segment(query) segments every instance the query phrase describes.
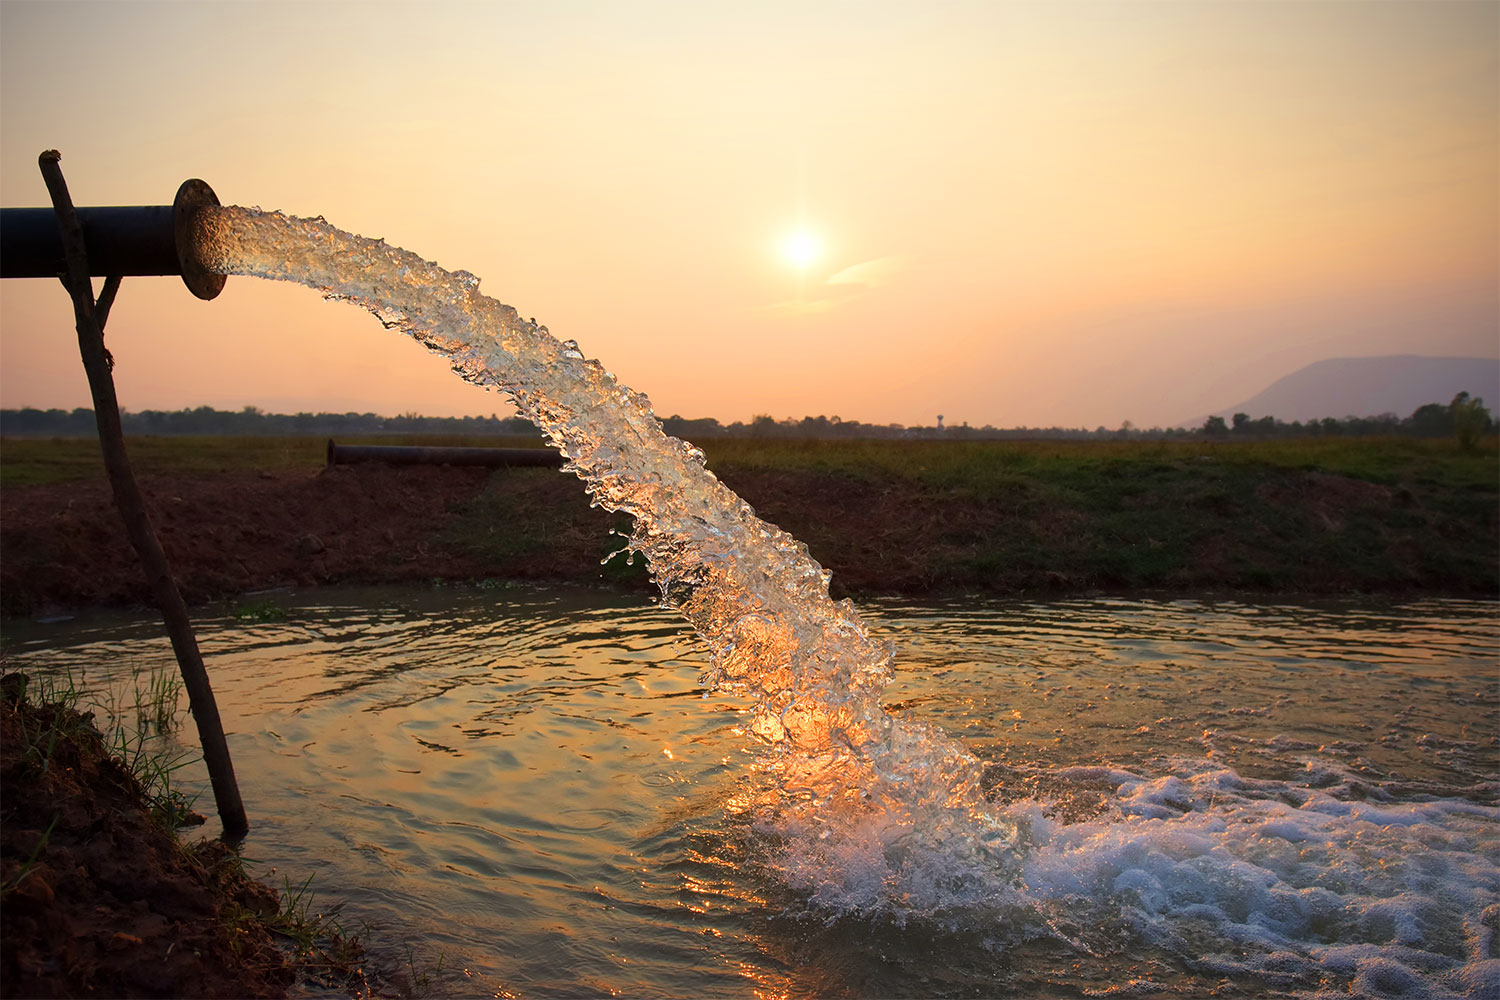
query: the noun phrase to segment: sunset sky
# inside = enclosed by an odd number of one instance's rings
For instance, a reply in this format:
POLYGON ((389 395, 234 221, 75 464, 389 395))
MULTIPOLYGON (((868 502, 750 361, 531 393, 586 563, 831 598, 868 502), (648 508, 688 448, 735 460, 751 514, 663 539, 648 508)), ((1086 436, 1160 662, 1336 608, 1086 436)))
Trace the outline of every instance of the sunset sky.
MULTIPOLYGON (((1245 399, 1288 372, 1329 357, 1407 353, 1493 357, 1500 352, 1500 4, 1492 2, 1030 3, 33 3, 0 1, 0 204, 47 205, 36 154, 57 147, 76 204, 168 204, 182 179, 204 178, 224 201, 316 216, 482 276, 484 291, 544 323, 652 398, 658 414, 742 419, 826 414, 878 423, 1106 426, 1171 424, 1245 399)), ((458 381, 444 363, 363 313, 298 287, 233 277, 218 300, 196 301, 175 277, 126 279, 107 329, 122 406, 134 410, 193 406, 453 415, 512 411, 501 398, 458 381)), ((66 294, 55 281, 0 282, 0 406, 89 406, 66 294)))

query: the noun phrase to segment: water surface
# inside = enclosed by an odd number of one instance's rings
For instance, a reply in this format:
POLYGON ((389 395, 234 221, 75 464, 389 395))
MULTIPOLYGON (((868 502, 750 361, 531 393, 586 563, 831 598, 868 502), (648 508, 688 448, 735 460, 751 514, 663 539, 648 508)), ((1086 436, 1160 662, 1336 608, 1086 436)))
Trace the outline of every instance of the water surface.
MULTIPOLYGON (((368 923, 377 965, 425 970, 439 993, 514 996, 1082 996, 1113 992, 1481 996, 1500 982, 1499 633, 1494 604, 1462 601, 1301 605, 1109 600, 1032 603, 873 603, 859 609, 878 636, 899 642, 887 703, 942 728, 982 761, 994 813, 1013 834, 998 866, 984 856, 931 861, 892 886, 887 860, 907 846, 881 828, 831 841, 760 808, 772 773, 735 698, 705 694, 698 678, 708 659, 675 614, 591 591, 444 589, 290 592, 255 599, 286 610, 281 621, 240 620, 227 605, 198 619, 253 830, 244 848, 255 869, 311 883, 323 903, 342 903, 345 923, 368 923)), ((156 620, 102 613, 56 624, 6 623, 10 668, 73 672, 99 693, 173 661, 156 620)))

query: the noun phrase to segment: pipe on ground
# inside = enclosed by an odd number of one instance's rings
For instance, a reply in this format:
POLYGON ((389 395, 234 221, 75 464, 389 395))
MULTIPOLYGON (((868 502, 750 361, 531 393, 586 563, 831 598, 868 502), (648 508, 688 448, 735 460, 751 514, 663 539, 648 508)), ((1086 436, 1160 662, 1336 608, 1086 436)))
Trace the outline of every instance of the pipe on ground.
POLYGON ((498 467, 526 466, 559 468, 563 460, 560 453, 550 448, 502 448, 455 446, 444 447, 367 445, 341 445, 330 439, 326 446, 326 466, 371 462, 382 462, 395 465, 444 465, 498 467))

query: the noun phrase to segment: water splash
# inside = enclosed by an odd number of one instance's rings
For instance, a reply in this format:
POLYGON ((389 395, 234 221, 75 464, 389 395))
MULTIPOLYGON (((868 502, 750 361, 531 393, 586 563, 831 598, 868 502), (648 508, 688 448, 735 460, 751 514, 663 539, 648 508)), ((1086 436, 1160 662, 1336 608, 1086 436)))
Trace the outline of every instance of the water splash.
POLYGON ((565 467, 583 479, 595 505, 634 516, 628 548, 645 556, 664 605, 683 613, 710 649, 705 684, 750 699, 750 729, 771 748, 768 767, 774 793, 741 803, 817 850, 804 852, 796 870, 822 894, 862 909, 909 908, 919 900, 951 895, 953 879, 990 884, 1010 830, 984 807, 977 760, 932 726, 884 710, 879 699, 891 676, 891 647, 873 638, 850 602, 829 599, 829 575, 794 537, 766 522, 705 468, 702 451, 664 433, 645 396, 621 384, 598 361, 587 359, 574 341, 558 342, 546 329, 479 291, 479 279, 465 271, 451 272, 386 242, 344 233, 324 221, 227 206, 201 212, 195 236, 204 262, 214 271, 298 282, 371 311, 388 328, 399 329, 446 358, 466 381, 502 389, 565 457, 565 467))
MULTIPOLYGON (((1066 823, 1034 799, 991 805, 981 793, 979 762, 939 730, 881 707, 893 656, 847 603, 828 598, 828 575, 794 538, 762 520, 705 468, 701 450, 664 434, 645 397, 624 386, 578 348, 479 292, 477 279, 324 223, 228 207, 201 215, 199 240, 214 270, 297 281, 361 306, 445 356, 465 379, 504 390, 565 456, 598 505, 634 515, 628 549, 646 555, 663 603, 685 615, 710 649, 705 683, 750 699, 749 727, 770 749, 735 806, 780 851, 767 862, 815 915, 873 917, 872 924, 990 927, 1000 950, 1044 936, 1076 956, 1118 951, 1117 938, 1146 940, 1198 970, 1297 990, 1342 983, 1367 996, 1495 995, 1500 989, 1500 810, 1463 797, 1371 804, 1324 789, 1322 780, 1258 782, 1198 761, 1177 762, 1154 779, 1125 770, 1074 767, 1050 776, 1061 785, 1106 786, 1101 813, 1066 823)), ((1127 992, 1166 990, 1165 983, 1131 980, 1127 992)))

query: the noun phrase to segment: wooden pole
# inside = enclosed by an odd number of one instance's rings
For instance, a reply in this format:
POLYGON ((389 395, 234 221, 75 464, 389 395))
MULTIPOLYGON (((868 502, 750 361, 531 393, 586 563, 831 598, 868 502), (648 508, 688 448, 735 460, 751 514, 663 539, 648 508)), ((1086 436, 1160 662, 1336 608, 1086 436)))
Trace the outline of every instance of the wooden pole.
POLYGON ((97 304, 94 300, 83 232, 59 166, 60 154, 53 149, 40 154, 39 165, 55 209, 68 267, 63 283, 73 300, 80 353, 90 386, 102 451, 116 504, 164 620, 189 698, 225 839, 243 839, 249 828, 209 678, 185 606, 128 461, 112 374, 113 360, 103 342, 103 325, 121 280, 117 275, 108 278, 97 304))

